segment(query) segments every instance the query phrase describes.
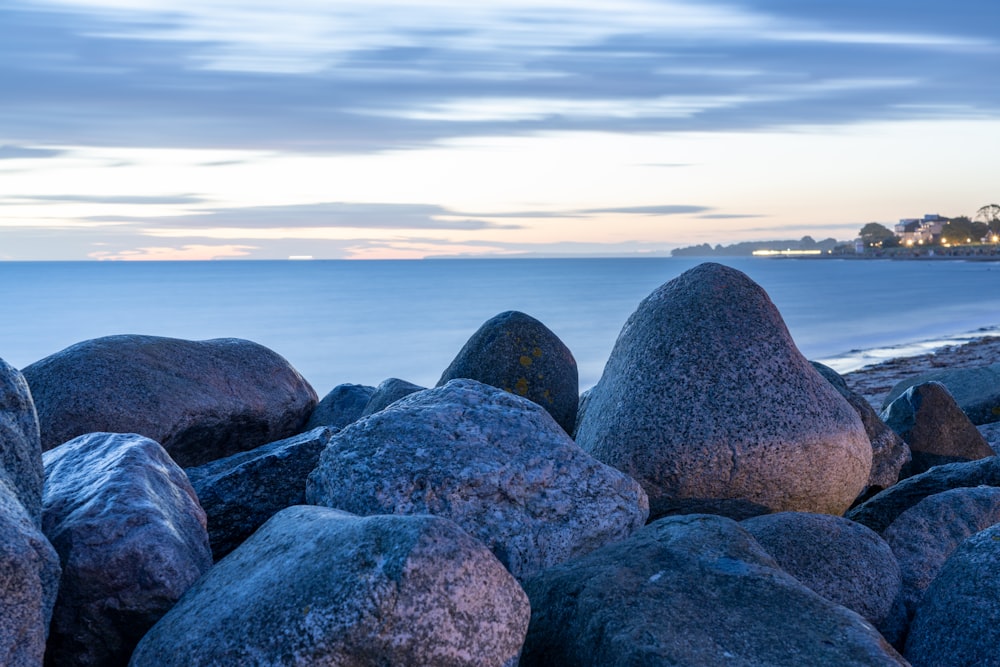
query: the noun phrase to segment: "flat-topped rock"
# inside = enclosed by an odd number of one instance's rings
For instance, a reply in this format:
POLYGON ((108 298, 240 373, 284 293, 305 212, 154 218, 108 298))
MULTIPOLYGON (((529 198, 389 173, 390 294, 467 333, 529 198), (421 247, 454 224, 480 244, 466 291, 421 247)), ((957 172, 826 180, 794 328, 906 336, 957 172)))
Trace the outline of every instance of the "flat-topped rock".
POLYGON ((157 441, 182 466, 193 466, 294 435, 302 429, 318 399, 313 389, 285 359, 261 345, 241 339, 194 341, 139 335, 117 335, 81 342, 26 367, 23 371, 37 408, 43 449, 48 450, 82 434, 94 432, 138 433, 157 441))
POLYGON ((627 321, 615 345, 601 379, 591 391, 576 434, 580 447, 638 480, 649 495, 652 516, 689 512, 727 504, 756 513, 789 510, 842 514, 867 484, 872 464, 871 443, 855 410, 811 365, 796 348, 777 309, 762 289, 739 270, 708 262, 690 270, 654 291, 627 321))

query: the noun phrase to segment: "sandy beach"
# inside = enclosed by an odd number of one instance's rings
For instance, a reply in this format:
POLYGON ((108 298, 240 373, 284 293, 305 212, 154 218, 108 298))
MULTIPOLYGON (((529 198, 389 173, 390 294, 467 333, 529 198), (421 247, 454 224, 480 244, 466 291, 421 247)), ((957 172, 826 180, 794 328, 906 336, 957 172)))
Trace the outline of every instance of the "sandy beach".
POLYGON ((896 383, 910 376, 930 371, 952 368, 966 368, 990 365, 1000 362, 1000 336, 987 336, 964 344, 946 346, 934 352, 911 357, 904 357, 893 359, 844 374, 844 378, 850 388, 865 397, 877 410, 881 408, 883 399, 896 383))

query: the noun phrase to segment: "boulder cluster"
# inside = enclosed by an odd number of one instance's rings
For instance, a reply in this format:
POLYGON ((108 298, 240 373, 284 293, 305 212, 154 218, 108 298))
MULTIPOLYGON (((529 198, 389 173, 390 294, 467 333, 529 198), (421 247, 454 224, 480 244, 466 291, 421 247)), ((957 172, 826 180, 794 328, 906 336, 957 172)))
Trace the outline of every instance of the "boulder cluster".
POLYGON ((1000 390, 991 369, 911 379, 891 392, 879 414, 834 372, 803 357, 766 292, 738 270, 707 262, 650 293, 624 325, 598 384, 580 396, 574 356, 552 331, 526 313, 502 312, 474 333, 432 389, 391 377, 377 387, 342 384, 320 399, 306 380, 275 352, 243 339, 192 341, 126 334, 82 342, 18 371, 0 360, 0 663, 11 666, 314 665, 552 666, 557 665, 908 665, 1000 665, 1000 464, 980 425, 1000 419, 1000 390))

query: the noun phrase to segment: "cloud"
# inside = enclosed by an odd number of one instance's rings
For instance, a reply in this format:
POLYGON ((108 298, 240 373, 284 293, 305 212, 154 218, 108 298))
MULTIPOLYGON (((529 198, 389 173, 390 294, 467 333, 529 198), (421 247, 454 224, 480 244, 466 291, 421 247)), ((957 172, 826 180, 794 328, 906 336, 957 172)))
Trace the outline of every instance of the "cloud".
POLYGON ((700 219, 748 219, 753 218, 768 217, 767 215, 757 214, 705 214, 697 216, 700 219))
POLYGON ((684 205, 661 205, 657 206, 645 206, 627 207, 586 209, 579 212, 586 213, 609 213, 643 215, 659 216, 668 215, 696 214, 711 210, 711 207, 684 205))
POLYGON ((207 245, 189 244, 178 247, 143 247, 132 249, 115 251, 111 250, 102 250, 89 253, 89 257, 99 260, 128 261, 167 261, 190 260, 210 260, 247 257, 255 247, 242 245, 207 245))
POLYGON ((56 157, 63 155, 65 151, 54 149, 28 147, 9 145, 0 145, 0 160, 11 159, 40 159, 56 157))
POLYGON ((150 205, 174 205, 197 204, 205 201, 201 196, 187 194, 183 195, 161 196, 126 195, 117 196, 85 195, 65 194, 67 195, 36 195, 11 198, 23 202, 49 202, 72 203, 101 204, 150 205))

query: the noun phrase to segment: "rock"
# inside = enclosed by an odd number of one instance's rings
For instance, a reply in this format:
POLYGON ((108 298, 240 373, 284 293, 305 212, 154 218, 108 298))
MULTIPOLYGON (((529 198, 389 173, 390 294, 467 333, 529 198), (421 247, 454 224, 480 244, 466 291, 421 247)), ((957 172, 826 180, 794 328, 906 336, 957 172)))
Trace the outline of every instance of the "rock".
POLYGON ((375 391, 375 387, 355 384, 341 384, 329 392, 317 405, 313 411, 304 429, 309 430, 323 426, 330 426, 336 428, 342 428, 360 418, 365 408, 375 391))
POLYGON ((58 556, 42 532, 35 517, 22 506, 19 495, 5 479, 0 478, 0 662, 6 667, 36 667, 42 664, 51 615, 59 587, 60 569, 58 556))
POLYGON ((883 403, 883 410, 912 386, 932 381, 939 382, 945 386, 958 405, 973 423, 977 425, 1000 421, 1000 363, 984 367, 941 370, 918 374, 898 383, 890 390, 883 403))
POLYGON ((576 436, 578 444, 601 460, 638 479, 649 496, 652 516, 690 512, 717 505, 745 506, 741 514, 791 510, 842 514, 866 485, 871 468, 872 447, 856 412, 797 350, 775 306, 761 288, 736 269, 706 262, 655 290, 626 322, 598 384, 593 388, 576 436))
POLYGON ((185 474, 156 442, 136 434, 93 433, 82 436, 44 454, 46 478, 43 506, 43 529, 58 553, 64 570, 54 613, 46 658, 47 665, 125 665, 136 643, 212 563, 203 511, 185 474))
POLYGON ((367 403, 359 418, 373 414, 384 409, 399 399, 426 388, 397 378, 390 378, 380 383, 367 403))
POLYGON ((989 445, 992 450, 996 453, 1000 444, 1000 421, 977 426, 977 429, 989 445))
MULTIPOLYGON (((938 574, 944 563, 966 538, 1000 522, 1000 488, 982 486, 959 488, 929 496, 904 512, 885 530, 884 537, 896 556, 900 566, 903 584, 901 597, 908 619, 912 616, 928 587, 938 574)), ((887 634, 887 639, 895 644, 905 636, 905 626, 895 632, 887 634)))
POLYGON ((133 655, 131 666, 248 665, 433 665, 442 667, 515 665, 530 613, 525 593, 489 552, 448 520, 429 516, 378 516, 362 518, 326 508, 299 506, 283 510, 202 578, 144 638, 133 655))
POLYGON ((40 436, 36 412, 28 386, 21 373, 0 358, 0 479, 6 479, 17 499, 38 528, 41 524, 41 501, 44 476, 42 462, 40 436))
POLYGON ((936 465, 979 459, 995 455, 987 442, 955 402, 944 385, 938 382, 926 382, 909 388, 886 407, 880 415, 886 424, 904 439, 912 452, 912 462, 905 468, 904 477, 923 472, 936 465))
POLYGON ((329 442, 335 430, 327 427, 320 427, 309 432, 186 470, 187 475, 203 509, 207 513, 209 539, 215 560, 219 560, 239 545, 275 513, 290 506, 305 504, 306 477, 316 466, 320 453, 329 442))
POLYGON ((989 486, 1000 486, 1000 460, 996 456, 970 462, 949 464, 935 467, 923 473, 903 480, 847 512, 847 518, 867 526, 881 534, 899 515, 925 498, 951 489, 984 485, 989 486))
POLYGON ((896 483, 900 477, 901 470, 911 459, 910 449, 903 439, 884 423, 879 415, 864 397, 850 389, 843 378, 834 370, 813 360, 812 364, 850 404, 860 417, 872 447, 872 465, 864 496, 872 495, 896 483))
POLYGON ((441 376, 436 386, 441 386, 453 379, 465 378, 475 380, 527 398, 546 409, 567 433, 572 433, 575 425, 579 396, 579 388, 577 364, 571 352, 561 340, 541 322, 526 314, 516 311, 505 311, 488 320, 475 332, 441 376))
POLYGON ((316 403, 316 393, 287 361, 267 348, 243 339, 218 339, 200 342, 150 336, 120 335, 84 341, 30 365, 23 370, 38 409, 43 450, 49 450, 77 436, 93 432, 140 433, 160 443, 181 466, 195 466, 299 433, 316 403))
POLYGON ((997 646, 1000 641, 1000 525, 995 525, 966 539, 946 562, 926 591, 922 601, 917 607, 906 643, 904 654, 914 667, 946 667, 959 666, 994 667, 1000 664, 997 646))
POLYGON ((776 561, 783 570, 814 591, 830 601, 857 612, 881 631, 892 619, 895 600, 902 588, 900 568, 891 548, 878 534, 866 527, 844 518, 820 514, 783 512, 749 519, 740 523, 776 561))
POLYGON ((307 502, 332 507, 358 514, 432 514, 448 518, 488 546, 518 579, 627 536, 644 524, 649 506, 638 483, 581 451, 543 408, 521 397, 472 380, 452 380, 444 386, 413 394, 335 434, 307 482, 307 502))
POLYGON ((749 534, 728 518, 702 514, 663 518, 645 527, 626 541, 604 547, 578 559, 551 568, 523 582, 533 611, 520 666, 524 667, 560 665, 616 667, 630 665, 682 665, 689 667, 736 665, 771 667, 811 665, 901 665, 906 664, 872 627, 858 615, 819 596, 782 570, 749 534))

